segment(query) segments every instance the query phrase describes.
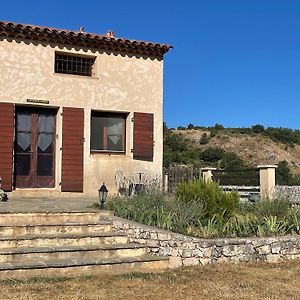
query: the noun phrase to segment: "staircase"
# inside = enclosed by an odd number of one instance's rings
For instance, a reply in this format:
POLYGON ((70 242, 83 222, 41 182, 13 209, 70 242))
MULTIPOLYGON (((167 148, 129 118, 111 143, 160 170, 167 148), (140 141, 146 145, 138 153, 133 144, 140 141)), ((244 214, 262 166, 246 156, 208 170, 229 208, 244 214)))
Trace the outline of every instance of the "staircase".
POLYGON ((76 213, 34 213, 0 214, 0 278, 11 277, 34 276, 81 275, 100 273, 112 273, 136 271, 148 271, 168 268, 168 259, 147 254, 147 248, 142 244, 129 243, 126 235, 121 232, 115 232, 111 230, 112 224, 107 212, 78 212, 76 213))

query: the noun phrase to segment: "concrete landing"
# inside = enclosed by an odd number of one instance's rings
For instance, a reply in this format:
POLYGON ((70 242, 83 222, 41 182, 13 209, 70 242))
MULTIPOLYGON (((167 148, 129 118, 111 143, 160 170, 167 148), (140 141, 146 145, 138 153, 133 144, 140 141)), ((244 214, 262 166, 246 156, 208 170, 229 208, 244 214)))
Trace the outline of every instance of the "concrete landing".
POLYGON ((9 200, 6 202, 0 202, 0 213, 34 213, 45 212, 49 213, 62 212, 95 212, 100 210, 92 206, 99 201, 97 198, 78 198, 80 197, 73 198, 39 197, 9 197, 9 200))

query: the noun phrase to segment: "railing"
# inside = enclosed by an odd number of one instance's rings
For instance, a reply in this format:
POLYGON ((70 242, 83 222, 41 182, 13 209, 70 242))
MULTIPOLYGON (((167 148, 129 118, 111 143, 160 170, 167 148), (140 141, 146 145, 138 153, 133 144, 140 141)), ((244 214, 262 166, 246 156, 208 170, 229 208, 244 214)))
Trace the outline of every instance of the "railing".
POLYGON ((251 201, 249 202, 254 202, 258 201, 260 194, 260 187, 258 186, 239 186, 233 185, 235 186, 229 185, 223 185, 222 187, 224 191, 229 191, 236 190, 238 193, 240 197, 240 201, 242 202, 251 201))
POLYGON ((212 173, 212 180, 217 182, 221 185, 247 186, 259 186, 259 180, 260 182, 259 175, 259 170, 256 168, 242 168, 244 169, 232 170, 213 170, 212 173))

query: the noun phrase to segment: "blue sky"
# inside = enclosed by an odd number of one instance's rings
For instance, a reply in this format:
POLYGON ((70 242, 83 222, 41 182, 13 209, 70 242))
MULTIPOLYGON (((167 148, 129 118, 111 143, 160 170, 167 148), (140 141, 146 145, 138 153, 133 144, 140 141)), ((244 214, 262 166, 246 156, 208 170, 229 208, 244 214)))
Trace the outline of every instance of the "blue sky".
POLYGON ((103 33, 108 29, 115 31, 117 36, 172 44, 174 48, 164 58, 164 118, 169 127, 190 124, 209 126, 217 123, 229 127, 237 127, 250 126, 258 123, 266 126, 300 128, 300 0, 207 0, 165 1, 161 0, 145 1, 116 0, 112 1, 57 1, 16 1, 12 0, 1 3, 0 19, 4 20, 76 30, 82 25, 89 32, 103 33))

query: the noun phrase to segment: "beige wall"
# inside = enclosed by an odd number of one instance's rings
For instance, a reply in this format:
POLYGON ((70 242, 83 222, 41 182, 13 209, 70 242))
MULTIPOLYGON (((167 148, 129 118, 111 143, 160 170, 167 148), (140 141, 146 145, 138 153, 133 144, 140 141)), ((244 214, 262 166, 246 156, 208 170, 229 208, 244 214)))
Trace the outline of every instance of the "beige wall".
POLYGON ((162 77, 163 69, 163 61, 133 56, 110 54, 87 50, 53 46, 4 40, 0 41, 0 102, 13 102, 17 104, 26 104, 26 98, 48 100, 51 104, 43 106, 55 107, 59 109, 57 117, 57 137, 56 187, 54 191, 60 191, 59 185, 61 174, 61 153, 59 149, 62 143, 61 136, 62 117, 60 114, 63 106, 85 108, 84 182, 84 193, 90 195, 96 195, 99 187, 104 181, 107 185, 111 195, 115 190, 114 174, 117 169, 122 169, 127 177, 140 171, 144 171, 149 174, 156 175, 161 175, 162 169, 162 124, 163 120, 162 111, 163 85, 162 77), (116 155, 100 154, 90 155, 90 119, 91 109, 103 110, 105 111, 128 112, 126 139, 126 155, 116 155), (131 120, 134 112, 141 112, 154 113, 154 138, 155 142, 153 163, 133 160, 131 150, 133 146, 133 124, 131 120), (95 78, 90 78, 74 75, 54 74, 54 63, 55 51, 60 51, 84 54, 90 54, 96 56, 96 70, 95 78))

